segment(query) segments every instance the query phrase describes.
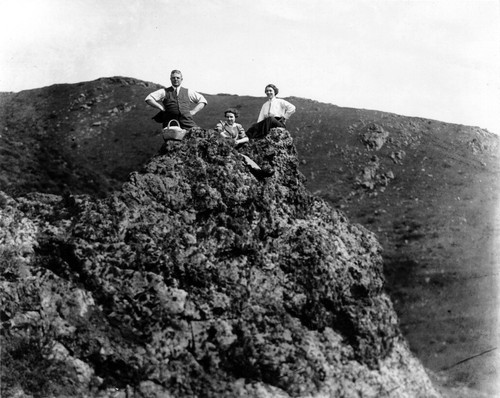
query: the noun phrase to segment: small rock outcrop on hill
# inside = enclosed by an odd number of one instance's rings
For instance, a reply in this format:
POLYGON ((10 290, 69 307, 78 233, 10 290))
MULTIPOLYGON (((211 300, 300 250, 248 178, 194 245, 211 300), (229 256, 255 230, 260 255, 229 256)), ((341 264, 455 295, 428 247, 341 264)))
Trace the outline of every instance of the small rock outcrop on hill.
POLYGON ((2 395, 29 394, 42 396, 159 397, 437 397, 421 365, 412 356, 400 334, 392 304, 384 292, 380 247, 373 234, 360 226, 349 223, 345 216, 305 190, 293 142, 288 132, 274 131, 265 139, 251 144, 242 151, 262 166, 274 168, 274 176, 260 181, 249 172, 234 145, 203 130, 192 130, 183 142, 167 142, 142 170, 131 174, 121 190, 101 200, 85 196, 33 194, 15 199, 0 196, 0 255, 2 259, 2 395))
POLYGON ((377 151, 381 149, 384 145, 386 141, 390 134, 380 126, 372 122, 371 124, 363 128, 359 134, 361 139, 363 143, 367 149, 377 151))

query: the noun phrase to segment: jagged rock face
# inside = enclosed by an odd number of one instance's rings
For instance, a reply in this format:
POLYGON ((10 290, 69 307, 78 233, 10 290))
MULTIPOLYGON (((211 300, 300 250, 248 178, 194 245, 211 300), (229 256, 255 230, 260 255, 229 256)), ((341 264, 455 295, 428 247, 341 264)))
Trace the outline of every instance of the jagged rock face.
POLYGON ((15 200, 2 197, 0 255, 10 260, 2 267, 2 320, 7 327, 3 336, 4 368, 12 368, 10 374, 3 374, 9 392, 32 392, 28 379, 34 367, 19 358, 23 349, 46 372, 42 389, 47 395, 72 396, 91 394, 95 396, 180 397, 283 397, 290 396, 381 397, 397 392, 398 397, 437 397, 422 367, 413 359, 400 335, 392 305, 384 292, 380 247, 373 234, 348 220, 305 189, 290 133, 277 131, 241 150, 264 168, 272 168, 275 174, 265 180, 256 180, 233 145, 208 131, 194 129, 182 142, 168 142, 141 171, 132 173, 120 191, 101 201, 84 196, 33 195, 15 200))

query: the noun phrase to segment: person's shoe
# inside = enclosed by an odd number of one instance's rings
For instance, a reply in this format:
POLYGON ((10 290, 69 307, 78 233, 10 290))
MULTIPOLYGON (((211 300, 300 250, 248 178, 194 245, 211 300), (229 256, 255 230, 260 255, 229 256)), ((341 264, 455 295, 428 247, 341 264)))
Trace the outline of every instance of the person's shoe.
POLYGON ((270 168, 263 168, 265 169, 261 169, 261 174, 265 177, 269 177, 273 175, 274 175, 274 170, 270 168))
POLYGON ((259 168, 259 169, 254 168, 250 168, 251 173, 257 178, 257 179, 262 180, 271 176, 274 174, 274 170, 270 169, 263 169, 259 168))

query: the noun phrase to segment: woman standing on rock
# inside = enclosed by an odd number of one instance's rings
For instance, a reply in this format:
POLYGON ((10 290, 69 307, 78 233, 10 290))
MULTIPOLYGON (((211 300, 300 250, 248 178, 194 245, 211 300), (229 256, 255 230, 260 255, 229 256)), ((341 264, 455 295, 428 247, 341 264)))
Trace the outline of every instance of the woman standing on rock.
POLYGON ((275 97, 279 91, 277 87, 272 84, 268 84, 265 88, 265 93, 269 100, 262 106, 257 123, 250 127, 247 132, 248 138, 257 139, 265 137, 271 128, 286 128, 286 122, 291 115, 295 112, 296 108, 293 104, 283 99, 275 97))

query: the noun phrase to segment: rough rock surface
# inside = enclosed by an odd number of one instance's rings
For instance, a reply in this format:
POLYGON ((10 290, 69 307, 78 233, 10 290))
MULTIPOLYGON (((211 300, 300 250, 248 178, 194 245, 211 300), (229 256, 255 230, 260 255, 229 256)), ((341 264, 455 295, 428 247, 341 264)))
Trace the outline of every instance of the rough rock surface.
POLYGON ((361 131, 360 136, 363 143, 368 149, 377 151, 381 149, 384 145, 386 141, 390 134, 380 126, 374 123, 367 126, 361 131))
POLYGON ((274 175, 262 181, 249 172, 234 145, 204 130, 191 130, 183 142, 168 142, 142 170, 132 173, 122 189, 102 201, 85 196, 32 194, 15 200, 5 195, 0 196, 0 235, 2 330, 2 396, 207 397, 438 397, 422 367, 411 355, 399 331, 396 315, 384 290, 380 246, 372 234, 305 190, 292 140, 288 132, 277 131, 241 150, 264 168, 273 168, 274 175))

